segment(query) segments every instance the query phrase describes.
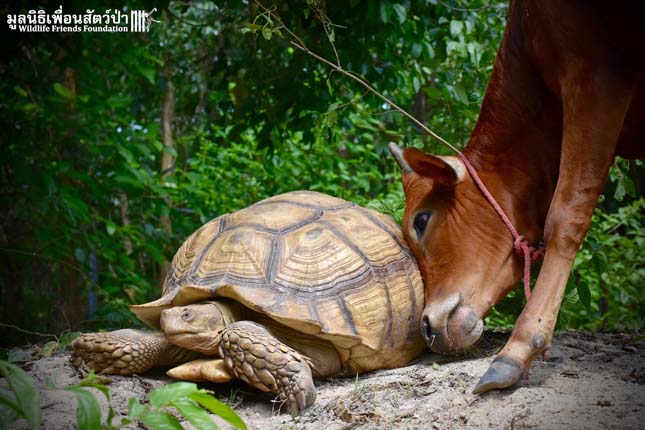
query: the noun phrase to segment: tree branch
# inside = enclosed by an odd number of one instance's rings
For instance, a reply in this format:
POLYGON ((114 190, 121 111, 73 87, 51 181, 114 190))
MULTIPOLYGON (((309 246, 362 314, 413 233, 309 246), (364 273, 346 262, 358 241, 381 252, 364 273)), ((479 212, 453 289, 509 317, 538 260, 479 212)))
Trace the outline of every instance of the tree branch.
POLYGON ((291 31, 273 11, 263 6, 260 2, 256 1, 260 8, 278 22, 281 28, 292 37, 290 44, 299 50, 307 54, 320 62, 324 63, 335 71, 353 80, 363 86, 370 92, 391 106, 394 110, 399 112, 405 116, 428 134, 445 145, 456 153, 460 152, 458 149, 418 120, 412 115, 378 91, 364 78, 350 71, 345 70, 341 65, 335 64, 331 61, 310 50, 298 36, 291 31))

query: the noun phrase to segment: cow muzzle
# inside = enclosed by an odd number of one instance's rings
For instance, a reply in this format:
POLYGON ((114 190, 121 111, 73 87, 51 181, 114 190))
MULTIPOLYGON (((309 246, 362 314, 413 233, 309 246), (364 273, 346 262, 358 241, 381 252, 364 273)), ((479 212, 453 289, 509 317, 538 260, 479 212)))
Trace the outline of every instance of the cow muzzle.
POLYGON ((458 293, 457 293, 442 301, 427 305, 422 315, 421 330, 426 343, 432 351, 443 354, 461 352, 477 342, 482 335, 484 325, 482 320, 479 316, 470 306, 463 304, 458 293))

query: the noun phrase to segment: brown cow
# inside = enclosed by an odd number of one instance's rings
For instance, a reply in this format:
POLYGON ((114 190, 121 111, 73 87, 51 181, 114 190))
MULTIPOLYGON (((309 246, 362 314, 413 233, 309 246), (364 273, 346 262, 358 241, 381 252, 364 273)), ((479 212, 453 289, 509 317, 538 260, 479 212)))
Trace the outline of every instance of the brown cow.
MULTIPOLYGON (((513 385, 526 375, 535 356, 549 352, 555 323, 572 263, 590 225, 591 217, 616 153, 627 158, 645 157, 645 49, 644 2, 580 0, 576 1, 512 0, 507 24, 474 133, 463 152, 518 231, 531 243, 546 242, 546 255, 533 292, 507 343, 473 392, 477 393, 513 385)), ((402 168, 406 203, 403 227, 407 239, 420 264, 425 284, 426 307, 423 314, 422 330, 428 346, 439 353, 464 350, 476 342, 484 330, 482 319, 513 287, 522 276, 522 258, 513 252, 513 238, 457 157, 435 157, 411 148, 403 150, 392 144, 392 151, 402 168)))

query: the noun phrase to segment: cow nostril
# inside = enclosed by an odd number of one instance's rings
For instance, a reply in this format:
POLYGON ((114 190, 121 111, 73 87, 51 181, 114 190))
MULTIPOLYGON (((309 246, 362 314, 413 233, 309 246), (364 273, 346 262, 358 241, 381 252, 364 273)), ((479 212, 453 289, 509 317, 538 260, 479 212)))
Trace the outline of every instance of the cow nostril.
POLYGON ((433 339, 432 331, 429 320, 427 316, 423 316, 422 320, 422 324, 421 331, 422 329, 422 334, 427 344, 430 345, 433 339))

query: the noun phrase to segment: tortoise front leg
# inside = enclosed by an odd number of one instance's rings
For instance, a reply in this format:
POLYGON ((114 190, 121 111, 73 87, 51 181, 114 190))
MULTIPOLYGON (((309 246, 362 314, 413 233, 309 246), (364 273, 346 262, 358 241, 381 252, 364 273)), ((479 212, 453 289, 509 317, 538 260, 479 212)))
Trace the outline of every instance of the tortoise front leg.
POLYGON ((281 401, 286 403, 288 412, 293 416, 300 414, 306 407, 314 403, 316 396, 311 369, 306 358, 297 351, 276 339, 268 330, 258 324, 248 321, 240 321, 227 326, 220 335, 219 346, 220 355, 232 371, 234 375, 262 391, 276 393, 281 401))
POLYGON ((126 375, 143 373, 154 367, 182 363, 203 355, 169 343, 162 333, 131 329, 124 329, 103 333, 86 333, 81 335, 70 344, 72 363, 79 368, 84 363, 88 368, 102 373, 126 375))

